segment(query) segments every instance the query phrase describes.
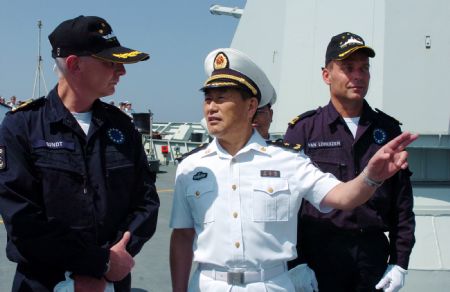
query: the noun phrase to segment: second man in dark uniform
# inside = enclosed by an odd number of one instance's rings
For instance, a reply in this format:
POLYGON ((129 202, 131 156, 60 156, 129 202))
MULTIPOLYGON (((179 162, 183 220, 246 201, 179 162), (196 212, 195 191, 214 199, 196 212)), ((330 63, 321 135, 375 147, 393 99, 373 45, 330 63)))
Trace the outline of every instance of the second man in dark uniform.
MULTIPOLYGON (((335 210, 326 214, 318 212, 310 203, 304 201, 299 220, 298 244, 299 256, 296 263, 306 262, 315 271, 321 292, 375 291, 375 285, 379 289, 385 288, 389 291, 398 291, 403 285, 411 251, 415 242, 414 234, 415 224, 412 190, 410 180, 411 172, 407 169, 401 171, 380 185, 376 193, 368 202, 350 211, 335 210), (384 232, 389 232, 389 239, 385 236, 384 232)), ((370 78, 369 57, 375 57, 375 51, 366 45, 361 37, 352 33, 346 32, 333 37, 327 47, 325 66, 322 71, 323 80, 330 88, 331 102, 324 107, 304 113, 291 122, 286 133, 285 140, 290 143, 298 143, 304 145, 305 152, 322 171, 332 173, 341 181, 348 181, 358 176, 374 153, 393 138, 400 134, 401 130, 398 121, 378 110, 373 110, 365 100, 370 78)))

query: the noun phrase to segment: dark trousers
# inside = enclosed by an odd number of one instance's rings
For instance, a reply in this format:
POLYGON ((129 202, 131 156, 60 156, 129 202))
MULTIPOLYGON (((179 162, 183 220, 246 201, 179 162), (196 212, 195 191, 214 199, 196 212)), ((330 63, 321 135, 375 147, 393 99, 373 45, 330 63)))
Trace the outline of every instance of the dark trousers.
POLYGON ((369 232, 365 233, 357 232, 350 232, 339 234, 322 233, 320 234, 314 232, 310 234, 302 233, 301 251, 309 266, 315 271, 318 282, 320 292, 365 292, 376 291, 375 286, 381 278, 386 270, 389 251, 389 245, 386 236, 381 232, 369 232))

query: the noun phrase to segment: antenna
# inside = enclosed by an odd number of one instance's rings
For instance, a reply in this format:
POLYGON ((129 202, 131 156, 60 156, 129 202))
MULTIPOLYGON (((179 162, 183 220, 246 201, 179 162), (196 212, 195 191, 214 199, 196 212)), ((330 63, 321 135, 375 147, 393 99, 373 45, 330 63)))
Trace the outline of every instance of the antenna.
POLYGON ((41 37, 42 21, 38 20, 37 24, 38 28, 38 59, 33 88, 32 99, 41 96, 41 79, 42 79, 45 91, 45 96, 48 92, 43 72, 42 67, 42 62, 43 60, 41 54, 41 37), (36 86, 37 88, 37 93, 36 90, 36 86))

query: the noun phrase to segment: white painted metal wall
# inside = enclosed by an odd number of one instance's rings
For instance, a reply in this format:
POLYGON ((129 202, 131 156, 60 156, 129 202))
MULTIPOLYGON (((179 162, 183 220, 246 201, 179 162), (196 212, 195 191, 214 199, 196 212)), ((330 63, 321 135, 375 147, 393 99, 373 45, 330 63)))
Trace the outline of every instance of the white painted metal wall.
POLYGON ((422 0, 398 0, 394 1, 386 1, 384 45, 383 109, 399 117, 404 124, 406 128, 422 134, 450 134, 450 92, 448 88, 450 81, 449 69, 450 65, 450 34, 448 30, 450 26, 450 2, 446 0, 434 0, 430 1, 422 0), (429 35, 431 47, 426 49, 426 39, 429 35))
POLYGON ((327 103, 329 99, 328 87, 322 82, 321 73, 327 44, 332 36, 344 31, 350 31, 361 35, 375 50, 377 55, 371 62, 371 84, 367 98, 371 105, 393 115, 403 123, 403 129, 425 134, 449 134, 450 122, 450 94, 446 88, 450 81, 450 75, 446 72, 450 65, 450 33, 446 30, 450 25, 450 2, 445 0, 398 0, 394 1, 378 0, 248 0, 233 40, 231 46, 247 53, 264 69, 276 88, 279 97, 274 108, 274 120, 270 132, 284 132, 289 121, 299 114, 327 103), (432 46, 427 49, 425 45, 426 36, 430 36, 432 46))

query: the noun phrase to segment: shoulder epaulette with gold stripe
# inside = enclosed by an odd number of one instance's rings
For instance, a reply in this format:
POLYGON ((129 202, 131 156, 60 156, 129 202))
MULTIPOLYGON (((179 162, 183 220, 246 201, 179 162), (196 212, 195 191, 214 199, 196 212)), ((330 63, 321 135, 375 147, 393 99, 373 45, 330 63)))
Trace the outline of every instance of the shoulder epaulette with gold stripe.
POLYGON ((11 110, 12 112, 16 112, 28 109, 33 107, 34 106, 38 106, 42 104, 46 101, 45 97, 42 97, 34 100, 32 99, 27 100, 17 107, 11 110))
POLYGON ((390 120, 395 123, 399 125, 402 125, 402 123, 393 117, 385 113, 379 109, 377 108, 375 108, 375 110, 377 113, 385 118, 390 120))
POLYGON ((105 109, 106 108, 108 110, 114 111, 114 113, 121 114, 131 120, 133 118, 125 112, 116 106, 104 102, 102 103, 105 109))
POLYGON ((266 141, 267 144, 279 147, 286 149, 293 150, 299 152, 302 150, 303 146, 300 144, 292 144, 285 142, 280 139, 276 140, 272 140, 266 141))
POLYGON ((304 118, 314 115, 317 111, 318 110, 311 110, 297 116, 291 120, 288 124, 289 127, 291 128, 295 126, 298 122, 304 118))

